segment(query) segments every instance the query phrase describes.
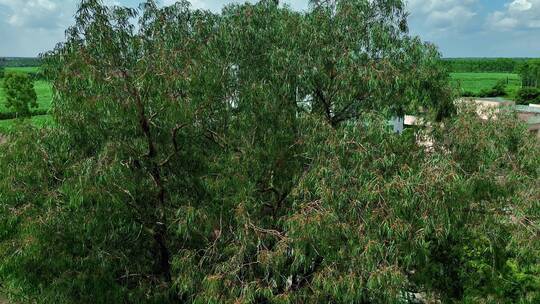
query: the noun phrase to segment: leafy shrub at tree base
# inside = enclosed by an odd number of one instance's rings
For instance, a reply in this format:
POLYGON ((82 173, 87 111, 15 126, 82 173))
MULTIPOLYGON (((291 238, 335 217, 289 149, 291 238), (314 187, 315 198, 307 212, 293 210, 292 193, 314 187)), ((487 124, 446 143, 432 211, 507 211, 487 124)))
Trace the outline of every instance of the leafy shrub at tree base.
POLYGON ((478 97, 498 97, 506 95, 506 81, 504 80, 500 80, 490 89, 484 89, 479 92, 478 97))
MULTIPOLYGON (((0 120, 5 120, 14 119, 22 116, 15 112, 0 112, 0 120)), ((36 110, 31 110, 29 114, 30 116, 34 116, 45 115, 49 113, 48 110, 40 109, 36 110)))
POLYGON ((524 87, 518 91, 516 98, 516 103, 526 105, 530 103, 540 103, 540 90, 539 88, 529 87, 524 87))
POLYGON ((477 97, 477 94, 473 92, 469 91, 464 91, 461 93, 461 97, 477 97))
POLYGON ((38 108, 37 97, 32 79, 27 74, 15 72, 11 72, 6 74, 4 81, 5 103, 6 108, 10 109, 19 116, 30 116, 30 108, 38 108))

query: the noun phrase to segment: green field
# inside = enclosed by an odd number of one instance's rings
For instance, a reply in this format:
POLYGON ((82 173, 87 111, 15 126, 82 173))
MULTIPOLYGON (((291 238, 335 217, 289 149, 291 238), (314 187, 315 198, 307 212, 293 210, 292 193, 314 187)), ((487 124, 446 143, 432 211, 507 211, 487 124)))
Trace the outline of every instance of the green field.
POLYGON ((507 89, 508 95, 511 95, 517 91, 521 86, 521 82, 520 78, 518 74, 502 73, 451 73, 452 82, 456 87, 461 88, 462 92, 469 91, 467 92, 478 93, 483 89, 489 89, 493 87, 498 81, 503 80, 508 83, 507 89))
MULTIPOLYGON (((50 109, 52 98, 52 89, 49 82, 42 80, 34 81, 34 86, 37 95, 38 109, 32 109, 33 111, 37 110, 41 111, 50 109)), ((33 125, 40 127, 53 124, 52 116, 48 115, 41 115, 37 116, 34 116, 30 119, 33 125)), ((7 133, 21 120, 13 119, 7 120, 0 120, 0 133, 7 133)), ((34 73, 39 72, 40 68, 38 67, 8 67, 5 71, 15 71, 27 73, 34 73)), ((8 113, 11 111, 5 107, 5 94, 3 88, 3 79, 0 79, 0 112, 4 113, 8 113)))
MULTIPOLYGON (((32 124, 37 127, 41 127, 53 125, 54 123, 53 119, 51 115, 37 115, 39 116, 34 116, 30 118, 32 124)), ((18 125, 17 124, 22 122, 24 120, 18 119, 10 119, 8 120, 0 120, 0 134, 5 134, 10 132, 14 126, 18 125)))
POLYGON ((35 73, 40 71, 42 69, 39 67, 6 67, 5 71, 7 72, 12 71, 22 72, 29 73, 35 73))

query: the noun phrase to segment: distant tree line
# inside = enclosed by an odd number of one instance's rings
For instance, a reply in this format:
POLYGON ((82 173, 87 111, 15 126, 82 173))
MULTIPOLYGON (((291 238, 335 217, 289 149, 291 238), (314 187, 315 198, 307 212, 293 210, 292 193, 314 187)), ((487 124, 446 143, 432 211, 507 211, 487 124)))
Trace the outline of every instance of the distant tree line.
POLYGON ((516 98, 516 102, 520 104, 540 103, 540 59, 531 59, 520 64, 517 71, 519 72, 521 79, 522 83, 522 87, 517 94, 516 98))
POLYGON ((7 67, 31 67, 40 66, 41 64, 41 59, 37 57, 0 57, 0 66, 7 67))
POLYGON ((518 70, 522 80, 522 87, 533 87, 537 88, 540 83, 540 59, 532 59, 527 61, 523 62, 519 65, 518 70))
POLYGON ((512 73, 516 72, 521 64, 527 60, 522 58, 448 58, 442 60, 443 65, 451 72, 459 73, 474 72, 489 72, 512 73))
POLYGON ((4 76, 5 71, 4 64, 6 60, 4 58, 0 58, 0 78, 3 78, 4 76))

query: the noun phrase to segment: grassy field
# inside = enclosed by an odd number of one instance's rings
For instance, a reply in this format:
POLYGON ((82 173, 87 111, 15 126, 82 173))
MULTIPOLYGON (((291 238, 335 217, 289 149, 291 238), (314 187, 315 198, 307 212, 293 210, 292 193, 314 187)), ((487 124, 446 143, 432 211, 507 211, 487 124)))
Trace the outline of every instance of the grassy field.
POLYGON ((500 79, 508 82, 507 90, 508 94, 511 95, 517 91, 521 87, 521 82, 520 78, 518 74, 502 73, 451 73, 451 78, 454 85, 461 87, 462 91, 466 91, 474 93, 479 93, 483 89, 489 89, 493 87, 500 79))
POLYGON ((5 71, 7 72, 12 71, 22 72, 29 73, 35 73, 40 71, 40 67, 6 67, 5 71))
MULTIPOLYGON (((33 110, 46 110, 50 109, 52 98, 52 89, 49 82, 42 80, 34 81, 34 86, 37 96, 38 108, 33 110)), ((32 124, 38 127, 40 127, 53 124, 53 118, 49 115, 40 115, 38 116, 34 116, 30 119, 32 124)), ((0 120, 0 133, 7 133, 21 120, 12 119, 7 120, 0 120)), ((35 73, 39 71, 40 67, 8 67, 5 71, 15 71, 27 73, 35 73)), ((0 79, 0 112, 7 113, 11 111, 5 107, 5 94, 3 88, 3 79, 0 79)))
MULTIPOLYGON (((31 122, 34 126, 39 127, 50 126, 54 124, 54 121, 51 115, 40 115, 38 116, 34 116, 30 118, 29 118, 31 122)), ((22 122, 22 120, 20 119, 11 119, 9 120, 0 120, 0 134, 5 134, 10 132, 14 126, 18 125, 17 124, 22 122)))

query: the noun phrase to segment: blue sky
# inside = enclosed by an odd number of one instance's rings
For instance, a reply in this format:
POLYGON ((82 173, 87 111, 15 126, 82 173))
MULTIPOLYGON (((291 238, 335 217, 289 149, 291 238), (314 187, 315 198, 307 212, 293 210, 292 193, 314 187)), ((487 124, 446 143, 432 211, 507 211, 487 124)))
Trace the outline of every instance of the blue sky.
MULTIPOLYGON (((540 57, 540 0, 408 0, 408 8, 411 14, 409 21, 412 33, 421 36, 424 40, 433 42, 438 45, 445 57, 540 57)), ((39 53, 50 49, 63 38, 64 29, 72 23, 73 16, 78 0, 0 0, 0 56, 35 56, 39 53)), ((241 0, 190 0, 194 7, 218 11, 226 4, 241 0)), ((284 0, 295 9, 306 9, 308 0, 284 0)), ((139 0, 103 0, 108 3, 136 6, 139 0)), ((175 0, 161 0, 165 6, 175 0)))

